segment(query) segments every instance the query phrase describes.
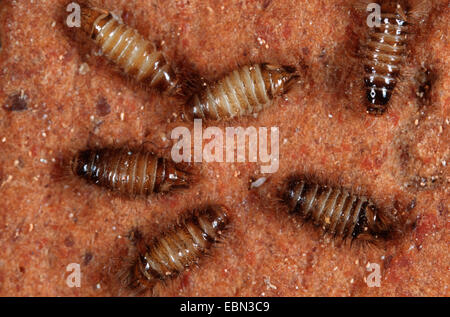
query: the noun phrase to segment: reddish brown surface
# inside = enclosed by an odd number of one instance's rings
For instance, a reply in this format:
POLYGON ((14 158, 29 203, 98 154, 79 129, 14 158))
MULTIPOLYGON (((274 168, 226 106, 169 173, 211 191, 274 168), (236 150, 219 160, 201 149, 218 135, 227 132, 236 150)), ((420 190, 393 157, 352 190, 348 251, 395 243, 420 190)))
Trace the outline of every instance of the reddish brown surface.
POLYGON ((143 89, 114 70, 89 42, 84 42, 64 26, 66 1, 2 1, 0 6, 0 217, 0 295, 83 296, 116 295, 119 287, 115 274, 134 251, 126 234, 137 225, 149 236, 161 230, 185 210, 209 201, 220 202, 230 208, 234 224, 225 243, 196 269, 157 289, 158 294, 169 296, 322 296, 374 295, 379 296, 449 296, 449 145, 450 91, 448 34, 450 15, 447 1, 434 1, 428 20, 419 29, 405 70, 414 74, 403 80, 403 89, 396 91, 387 114, 381 117, 367 116, 362 101, 361 65, 352 57, 365 22, 349 5, 350 1, 111 1, 99 1, 98 6, 110 9, 150 38, 165 41, 164 51, 175 64, 188 66, 207 78, 214 79, 241 64, 258 61, 303 65, 306 75, 302 84, 293 88, 286 100, 278 99, 272 108, 254 118, 233 122, 243 126, 280 127, 280 167, 258 191, 248 191, 249 179, 259 177, 259 163, 203 163, 201 181, 189 190, 145 201, 124 199, 76 179, 57 180, 52 175, 57 161, 65 155, 88 146, 120 144, 138 145, 146 141, 164 155, 170 154, 172 128, 179 124, 167 122, 175 108, 173 101, 143 89), (331 236, 322 237, 319 230, 287 215, 273 200, 277 183, 292 172, 316 174, 331 182, 368 193, 381 206, 405 210, 415 199, 418 217, 415 228, 408 230, 402 238, 375 250, 338 244, 331 236), (412 79, 422 64, 434 73, 428 104, 417 98, 418 84, 412 79), (364 281, 367 262, 381 264, 381 288, 369 288, 364 281), (81 289, 66 286, 66 265, 80 262, 82 274, 81 289))

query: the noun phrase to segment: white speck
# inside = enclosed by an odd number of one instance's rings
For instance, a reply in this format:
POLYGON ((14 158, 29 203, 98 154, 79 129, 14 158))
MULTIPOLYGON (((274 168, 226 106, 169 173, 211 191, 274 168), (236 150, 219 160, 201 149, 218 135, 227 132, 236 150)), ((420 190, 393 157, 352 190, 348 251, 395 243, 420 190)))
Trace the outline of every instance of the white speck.
POLYGON ((120 120, 123 121, 124 121, 125 115, 123 112, 120 114, 120 120))
POLYGON ((264 184, 266 182, 267 178, 265 177, 261 177, 259 178, 251 184, 251 188, 257 188, 264 184))
POLYGON ((42 132, 42 136, 45 137, 48 135, 44 132, 42 132))
POLYGON ((408 250, 409 251, 413 249, 414 249, 414 245, 411 245, 408 250))
POLYGON ((40 160, 41 163, 47 164, 48 162, 46 159, 42 158, 40 160))
POLYGON ((116 226, 113 226, 112 229, 114 232, 116 230, 116 226))
POLYGON ((354 279, 352 278, 350 281, 351 285, 352 284, 354 283, 354 279))
POLYGON ((331 118, 334 116, 332 114, 328 114, 328 117, 331 118))
POLYGON ((96 286, 97 289, 100 289, 101 287, 100 283, 99 282, 96 286))
POLYGON ((5 138, 7 137, 3 137, 2 140, 3 143, 5 143, 7 139, 5 138))
POLYGON ((69 216, 69 218, 73 218, 74 214, 72 213, 70 213, 69 216))
POLYGON ((54 20, 51 25, 51 27, 55 27, 56 26, 56 22, 54 20))
POLYGON ((446 161, 444 160, 441 162, 444 167, 446 166, 446 161))
POLYGON ((276 291, 277 287, 270 282, 270 277, 266 277, 268 278, 264 278, 264 283, 266 284, 267 288, 267 290, 271 289, 275 289, 276 291))
POLYGON ((120 239, 122 238, 121 235, 118 235, 117 238, 120 239))
POLYGON ((79 68, 79 70, 78 70, 81 75, 84 75, 88 73, 90 69, 88 64, 86 63, 82 63, 79 68))

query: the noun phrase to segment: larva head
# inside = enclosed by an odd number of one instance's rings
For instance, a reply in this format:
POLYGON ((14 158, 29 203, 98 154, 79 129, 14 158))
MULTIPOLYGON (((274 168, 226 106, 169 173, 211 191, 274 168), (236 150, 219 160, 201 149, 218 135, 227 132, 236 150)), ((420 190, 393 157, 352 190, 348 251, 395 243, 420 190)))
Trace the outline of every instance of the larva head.
POLYGON ((397 13, 401 15, 399 16, 405 15, 406 17, 407 12, 409 9, 408 1, 404 0, 400 0, 394 1, 390 0, 392 1, 381 1, 380 4, 381 9, 381 13, 397 13))
POLYGON ((262 73, 264 81, 268 91, 269 95, 274 96, 278 96, 283 94, 289 91, 289 90, 298 78, 299 77, 297 73, 295 68, 289 66, 285 66, 269 64, 262 64, 262 73))
POLYGON ((386 110, 387 105, 391 97, 391 90, 384 88, 370 87, 372 88, 367 88, 366 93, 368 103, 367 108, 367 112, 371 114, 378 115, 383 114, 386 110))
POLYGON ((298 191, 300 186, 302 186, 303 182, 301 178, 295 176, 288 179, 287 184, 279 195, 279 197, 281 197, 283 202, 288 206, 290 212, 295 212, 296 209, 298 205, 299 194, 298 191))
POLYGON ((158 163, 158 167, 156 183, 156 188, 158 192, 168 192, 171 190, 178 188, 183 188, 187 187, 194 182, 194 176, 183 168, 181 164, 177 164, 170 161, 164 159, 160 159, 160 163, 158 163))
POLYGON ((399 232, 398 227, 398 223, 393 215, 392 215, 387 212, 379 210, 375 205, 369 202, 366 208, 365 207, 365 212, 361 212, 357 223, 352 234, 354 238, 373 241, 381 238, 385 239, 393 236, 399 232))
POLYGON ((90 37, 94 39, 97 33, 96 31, 99 26, 99 23, 110 15, 108 12, 100 9, 91 7, 85 4, 80 4, 81 14, 81 18, 80 25, 82 30, 90 37))
POLYGON ((120 284, 127 292, 131 291, 131 296, 138 296, 143 294, 148 290, 152 290, 155 285, 160 279, 152 277, 148 278, 148 273, 144 274, 146 265, 145 259, 139 255, 138 258, 117 273, 117 277, 120 284))
POLYGON ((206 210, 202 212, 199 216, 206 217, 206 219, 210 222, 212 227, 216 232, 220 232, 224 230, 225 230, 229 223, 229 220, 228 211, 225 206, 217 205, 212 205, 214 206, 209 206, 206 210))
POLYGON ((91 161, 91 157, 92 151, 88 150, 84 150, 86 151, 81 151, 76 154, 72 159, 70 162, 70 168, 73 174, 77 176, 84 176, 89 173, 89 168, 91 161))

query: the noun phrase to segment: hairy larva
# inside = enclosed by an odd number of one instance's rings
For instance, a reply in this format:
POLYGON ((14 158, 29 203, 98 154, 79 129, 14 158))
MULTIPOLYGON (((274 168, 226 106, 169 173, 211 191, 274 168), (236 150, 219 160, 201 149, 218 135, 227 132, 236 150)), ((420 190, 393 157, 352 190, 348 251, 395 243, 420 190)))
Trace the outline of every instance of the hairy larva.
POLYGON ((256 113, 268 106, 273 98, 281 95, 287 92, 296 78, 298 77, 295 71, 292 67, 267 64, 257 64, 250 66, 245 66, 235 70, 216 82, 210 85, 206 85, 200 92, 193 95, 185 105, 183 111, 183 117, 188 120, 199 118, 211 120, 219 120, 248 115, 256 113))
POLYGON ((386 110, 387 106, 397 82, 400 73, 400 69, 404 61, 406 53, 407 36, 409 29, 405 1, 396 1, 386 0, 381 2, 381 18, 380 25, 372 28, 367 42, 363 50, 364 76, 364 84, 366 88, 366 95, 368 102, 367 111, 372 114, 383 114, 386 110))
POLYGON ((138 237, 137 246, 137 250, 138 254, 134 263, 121 274, 122 284, 125 286, 138 291, 143 291, 147 289, 152 289, 155 284, 160 281, 164 281, 170 278, 174 278, 188 268, 196 265, 203 256, 208 253, 213 244, 220 242, 224 232, 227 228, 229 224, 229 218, 227 209, 219 205, 213 205, 192 214, 175 225, 169 227, 161 234, 155 238, 150 243, 146 243, 144 239, 138 237))
POLYGON ((182 169, 175 163, 167 159, 155 156, 153 153, 142 150, 119 149, 106 148, 102 149, 90 149, 78 152, 71 160, 70 165, 72 173, 100 186, 122 193, 129 196, 148 195, 153 193, 166 192, 170 191, 171 189, 188 186, 193 180, 193 175, 182 169))
POLYGON ((142 82, 162 92, 166 92, 171 95, 176 95, 179 91, 178 79, 171 66, 165 58, 162 52, 155 47, 155 45, 147 40, 134 29, 116 20, 111 13, 100 9, 82 5, 81 8, 81 28, 102 50, 105 55, 112 61, 121 67, 126 73, 134 78, 139 82, 142 82))
POLYGON ((394 216, 377 208, 367 197, 356 195, 345 189, 335 188, 325 185, 311 182, 300 176, 292 177, 288 182, 287 188, 283 195, 283 200, 289 207, 291 213, 298 214, 305 220, 312 220, 315 225, 321 227, 326 232, 344 238, 350 237, 364 241, 373 242, 380 238, 387 238, 398 232, 398 223, 394 216))

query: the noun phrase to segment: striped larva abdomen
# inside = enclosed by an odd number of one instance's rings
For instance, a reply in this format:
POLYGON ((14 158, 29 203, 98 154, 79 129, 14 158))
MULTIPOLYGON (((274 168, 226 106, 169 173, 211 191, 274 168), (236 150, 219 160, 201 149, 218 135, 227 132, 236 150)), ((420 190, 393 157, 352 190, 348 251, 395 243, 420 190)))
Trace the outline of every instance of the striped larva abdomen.
POLYGON ((155 47, 155 45, 147 40, 134 29, 116 20, 111 13, 100 9, 88 7, 83 5, 81 8, 81 28, 102 50, 109 60, 120 66, 124 72, 137 80, 157 89, 162 92, 166 92, 172 95, 178 93, 178 80, 171 67, 165 58, 162 52, 155 47))
POLYGON ((287 92, 294 81, 298 77, 294 69, 290 67, 267 64, 256 64, 251 66, 245 66, 235 70, 221 79, 211 85, 207 85, 199 92, 193 95, 186 104, 183 111, 183 117, 189 120, 196 118, 211 120, 220 120, 243 116, 257 113, 269 105, 272 99, 287 92))
POLYGON ((220 242, 224 231, 227 229, 229 222, 228 211, 224 206, 215 205, 198 212, 195 212, 187 218, 175 225, 170 227, 150 242, 152 243, 147 243, 141 238, 137 243, 138 256, 123 280, 122 283, 131 288, 137 288, 143 290, 153 287, 157 282, 166 280, 175 277, 190 267, 196 265, 205 254, 208 254, 213 244, 220 242))
POLYGON ((397 232, 397 224, 393 216, 377 208, 367 197, 356 195, 345 189, 335 188, 329 186, 308 181, 302 177, 295 177, 288 182, 287 190, 284 194, 284 201, 289 207, 290 212, 299 215, 305 220, 311 220, 316 226, 320 226, 325 232, 344 238, 350 237, 368 241, 375 241, 379 238, 387 238, 392 234, 397 232))
POLYGON ((397 82, 401 67, 405 58, 408 28, 407 18, 405 10, 406 8, 401 1, 394 1, 388 0, 381 3, 381 20, 379 26, 374 26, 370 32, 368 40, 363 51, 364 74, 364 82, 366 89, 366 95, 368 103, 367 107, 367 111, 372 114, 382 114, 386 111, 387 105, 391 97, 397 82))
POLYGON ((71 161, 70 167, 74 175, 82 177, 90 182, 114 191, 117 191, 131 197, 138 196, 145 196, 154 193, 167 192, 174 188, 187 187, 192 180, 192 175, 182 169, 175 163, 167 159, 155 156, 153 153, 141 150, 117 149, 104 148, 106 149, 93 149, 82 151, 76 154, 71 161))

